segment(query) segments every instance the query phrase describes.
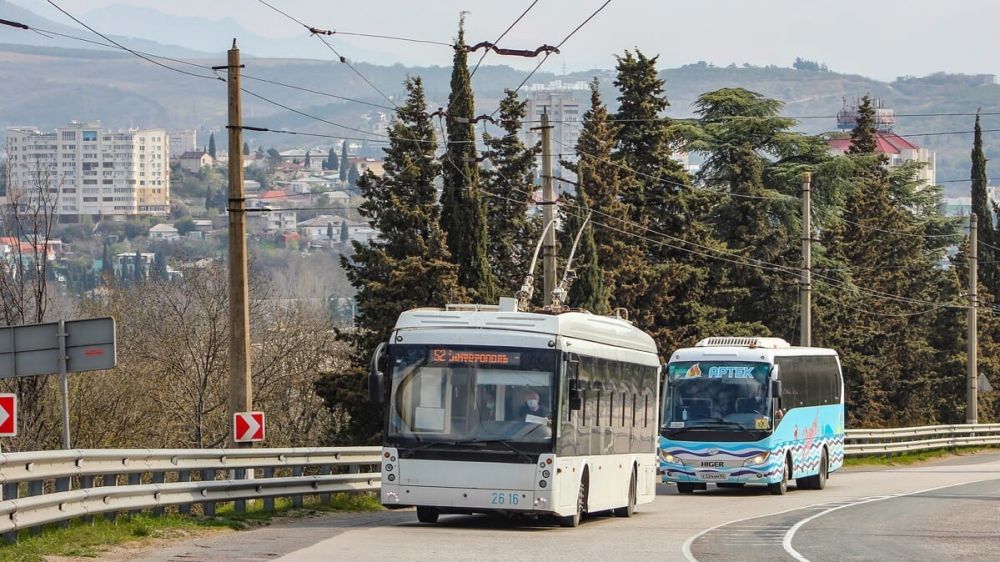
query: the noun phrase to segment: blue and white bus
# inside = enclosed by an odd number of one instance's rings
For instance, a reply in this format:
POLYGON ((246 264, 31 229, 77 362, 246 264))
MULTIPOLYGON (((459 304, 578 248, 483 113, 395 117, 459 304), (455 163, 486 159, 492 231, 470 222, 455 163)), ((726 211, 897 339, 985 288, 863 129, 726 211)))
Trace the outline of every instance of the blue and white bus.
POLYGON ((749 484, 766 484, 773 494, 785 494, 789 480, 794 479, 798 488, 824 489, 829 473, 842 467, 844 456, 844 391, 839 359, 835 350, 809 347, 794 347, 779 338, 712 337, 701 341, 695 347, 676 350, 666 365, 660 438, 660 469, 664 482, 676 483, 679 494, 705 490, 710 482, 719 487, 739 487, 749 484))

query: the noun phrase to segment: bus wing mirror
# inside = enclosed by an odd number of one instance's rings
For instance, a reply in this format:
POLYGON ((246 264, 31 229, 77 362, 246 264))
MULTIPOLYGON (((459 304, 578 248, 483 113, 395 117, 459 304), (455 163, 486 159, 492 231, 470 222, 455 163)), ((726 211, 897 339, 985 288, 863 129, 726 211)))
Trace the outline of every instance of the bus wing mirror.
POLYGON ((771 393, 772 397, 780 398, 782 390, 782 384, 780 380, 771 380, 771 393))
POLYGON ((387 358, 386 351, 386 343, 383 342, 378 345, 372 357, 368 379, 369 401, 374 404, 382 404, 385 400, 384 382, 387 358))
POLYGON ((584 395, 581 382, 579 379, 570 379, 568 382, 568 406, 570 410, 578 410, 582 409, 584 395))
POLYGON ((772 368, 770 372, 770 379, 774 381, 778 381, 780 374, 780 365, 775 364, 772 368))
POLYGON ((570 353, 567 359, 567 377, 572 380, 579 379, 579 368, 580 362, 578 357, 576 354, 570 353))

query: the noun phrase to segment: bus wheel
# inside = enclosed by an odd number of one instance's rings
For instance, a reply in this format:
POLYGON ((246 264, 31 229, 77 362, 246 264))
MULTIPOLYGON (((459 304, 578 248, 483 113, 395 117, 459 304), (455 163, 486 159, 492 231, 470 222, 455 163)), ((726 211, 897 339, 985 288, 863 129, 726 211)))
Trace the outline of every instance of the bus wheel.
POLYGON ((586 499, 586 479, 584 476, 581 480, 575 514, 567 516, 560 517, 559 522, 561 526, 571 528, 578 527, 581 521, 583 513, 585 509, 586 499))
POLYGON ((432 524, 438 522, 439 511, 433 508, 429 507, 417 506, 417 517, 419 522, 432 524))
POLYGON ((789 475, 789 463, 787 459, 783 466, 781 481, 779 483, 769 484, 768 487, 771 494, 776 495, 784 495, 787 491, 789 475))
POLYGON ((628 504, 624 507, 614 509, 614 514, 619 517, 630 517, 635 513, 636 499, 636 477, 635 470, 633 470, 630 479, 628 491, 628 504))
POLYGON ((691 483, 677 482, 677 490, 679 494, 691 494, 695 491, 696 485, 691 483))
POLYGON ((821 460, 818 474, 801 479, 802 483, 800 487, 817 490, 821 490, 825 488, 828 476, 828 458, 826 449, 824 448, 822 452, 821 460))

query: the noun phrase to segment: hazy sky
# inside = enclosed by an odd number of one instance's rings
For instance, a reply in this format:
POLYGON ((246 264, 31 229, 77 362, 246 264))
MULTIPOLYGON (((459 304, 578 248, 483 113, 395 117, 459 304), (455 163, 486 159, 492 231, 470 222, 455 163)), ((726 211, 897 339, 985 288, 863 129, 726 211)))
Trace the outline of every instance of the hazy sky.
MULTIPOLYGON (((543 68, 553 72, 613 66, 612 54, 636 46, 648 53, 660 53, 663 68, 703 60, 719 65, 750 63, 788 66, 796 56, 825 62, 833 70, 889 80, 901 75, 923 75, 938 71, 974 73, 1000 73, 1000 2, 993 0, 842 0, 835 2, 810 0, 612 0, 611 4, 566 44, 561 55, 553 55, 543 68)), ((267 0, 291 14, 317 27, 446 41, 454 36, 458 11, 468 10, 467 41, 494 40, 532 0, 373 0, 334 2, 327 0, 267 0)), ((177 15, 219 19, 230 16, 253 32, 274 37, 288 37, 302 32, 301 28, 254 0, 55 0, 78 15, 113 4, 144 6, 177 15)), ((544 43, 556 44, 601 4, 604 0, 542 0, 500 44, 512 48, 534 48, 544 43)), ((352 41, 377 51, 398 53, 399 63, 449 65, 451 55, 448 48, 352 37, 352 41)), ((74 25, 42 0, 12 0, 56 21, 74 25)), ((492 55, 486 61, 507 63, 520 68, 531 67, 533 62, 492 55)), ((317 41, 317 59, 330 54, 317 41)), ((128 29, 103 29, 107 32, 128 35, 128 29)), ((178 30, 176 44, 184 45, 183 30, 178 30)))

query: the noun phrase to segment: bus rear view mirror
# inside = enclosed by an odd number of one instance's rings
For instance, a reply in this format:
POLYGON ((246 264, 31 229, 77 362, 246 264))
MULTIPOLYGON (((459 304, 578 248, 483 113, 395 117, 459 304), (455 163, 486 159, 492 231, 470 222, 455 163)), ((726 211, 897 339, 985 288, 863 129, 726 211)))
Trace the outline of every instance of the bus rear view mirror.
POLYGON ((368 376, 368 381, 369 399, 372 404, 383 404, 385 399, 384 384, 384 373, 386 369, 387 357, 385 352, 386 344, 383 342, 378 345, 372 357, 370 369, 368 376))
POLYGON ((782 389, 782 384, 780 380, 771 380, 771 395, 776 398, 780 398, 782 389))

